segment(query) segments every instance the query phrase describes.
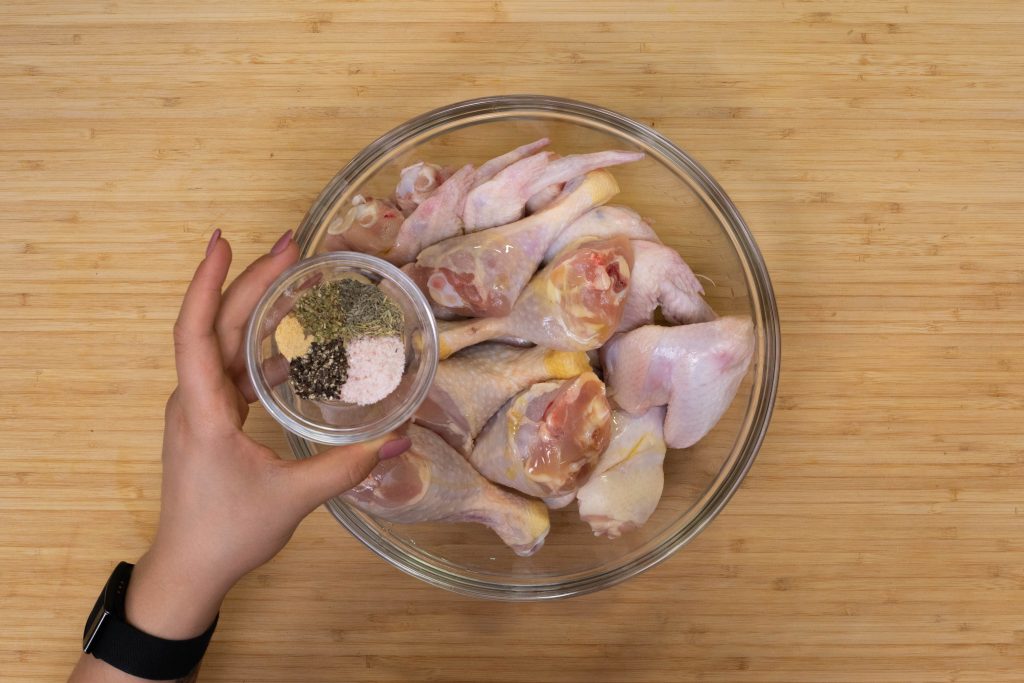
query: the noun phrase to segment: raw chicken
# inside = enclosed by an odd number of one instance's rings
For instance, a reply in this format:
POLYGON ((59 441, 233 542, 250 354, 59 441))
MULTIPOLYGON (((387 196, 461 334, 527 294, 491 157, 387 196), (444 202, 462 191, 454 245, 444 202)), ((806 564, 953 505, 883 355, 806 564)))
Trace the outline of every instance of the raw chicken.
POLYGON ((631 240, 634 257, 633 273, 621 321, 616 331, 625 332, 652 322, 654 313, 659 306, 666 321, 674 325, 705 322, 713 320, 718 317, 702 297, 703 288, 689 267, 675 249, 657 243, 638 240, 631 240))
POLYGON ((493 158, 479 167, 474 177, 474 187, 489 181, 498 173, 512 164, 537 152, 549 144, 550 140, 545 137, 538 140, 519 147, 498 157, 493 158))
POLYGON ((615 337, 602 348, 601 356, 610 397, 623 409, 635 415, 641 415, 654 406, 668 405, 664 426, 665 441, 672 448, 685 448, 694 444, 710 431, 728 408, 751 362, 755 344, 752 321, 744 317, 728 316, 709 322, 673 327, 645 326, 615 337))
POLYGON ((472 452, 474 439, 489 418, 511 397, 534 384, 545 380, 573 378, 591 369, 586 353, 556 351, 540 347, 518 348, 495 343, 474 346, 440 363, 428 395, 417 411, 414 421, 438 434, 465 456, 472 452))
POLYGON ((397 265, 413 261, 419 251, 461 232, 463 206, 470 187, 490 179, 505 167, 540 150, 549 140, 545 137, 489 161, 474 171, 469 166, 455 183, 450 183, 452 172, 435 164, 420 162, 402 170, 395 192, 395 201, 356 197, 347 213, 335 219, 328 228, 327 251, 352 250, 385 257, 397 265))
POLYGON ((595 535, 613 539, 644 524, 655 510, 662 494, 664 482, 663 463, 667 448, 663 437, 664 407, 655 407, 638 417, 622 411, 613 411, 610 444, 601 456, 592 474, 576 495, 581 519, 589 524, 595 535))
POLYGON ((463 216, 466 231, 471 232, 510 223, 522 218, 528 200, 535 194, 553 184, 565 182, 594 170, 611 166, 640 160, 645 156, 641 152, 607 151, 590 154, 572 155, 561 158, 549 152, 541 152, 510 165, 487 182, 476 186, 467 196, 463 216))
MULTIPOLYGON (((533 214, 545 208, 558 199, 565 186, 565 182, 554 183, 538 191, 528 199, 525 209, 527 214, 533 214)), ((560 158, 558 154, 552 153, 552 159, 560 158)))
POLYGON ((602 382, 590 371, 574 379, 536 384, 510 401, 487 423, 470 457, 470 462, 479 472, 492 481, 547 500, 552 507, 567 504, 578 487, 586 478, 609 443, 611 423, 611 412, 602 382))
POLYGON ((325 240, 325 250, 330 251, 357 251, 374 255, 382 254, 392 246, 404 219, 399 209, 388 200, 357 195, 352 200, 352 206, 344 213, 337 216, 329 223, 325 240))
POLYGON ((618 192, 618 185, 608 171, 598 170, 587 174, 556 203, 545 210, 514 223, 482 232, 450 239, 427 248, 419 254, 414 268, 408 271, 433 301, 451 310, 454 314, 479 317, 507 315, 539 264, 549 245, 564 228, 588 210, 607 201, 618 192))
POLYGON ((619 325, 630 285, 633 262, 631 243, 623 236, 608 239, 582 243, 579 247, 566 251, 534 277, 517 301, 511 313, 505 317, 482 318, 441 324, 439 343, 442 358, 468 346, 508 334, 550 348, 568 351, 584 351, 597 348, 610 338, 619 325))
MULTIPOLYGON (((427 302, 435 318, 440 321, 449 321, 461 319, 465 317, 459 313, 435 302, 428 295, 427 302)), ((422 290, 426 291, 426 286, 420 277, 422 270, 418 269, 415 263, 409 263, 399 268, 415 282, 422 290)))
POLYGON ((398 523, 440 522, 475 522, 488 526, 519 556, 530 556, 541 547, 550 528, 548 512, 543 504, 504 490, 489 482, 476 472, 470 464, 439 437, 428 430, 411 424, 406 430, 413 443, 409 451, 398 457, 381 461, 364 481, 343 495, 344 499, 377 518, 398 523))
POLYGON ((473 183, 474 171, 473 165, 466 165, 457 171, 432 194, 427 198, 405 219, 397 233, 393 246, 382 255, 389 261, 399 266, 412 262, 423 248, 458 234, 462 231, 463 225, 460 217, 467 192, 473 183))
MULTIPOLYGON (((429 164, 421 161, 401 170, 397 186, 394 191, 395 203, 403 214, 410 215, 446 180, 452 176, 452 170, 433 164, 429 164)), ((546 136, 517 148, 485 163, 473 173, 472 187, 487 181, 509 165, 538 152, 551 141, 546 136)))
POLYGON ((561 232, 550 245, 543 260, 547 263, 569 246, 584 239, 596 239, 622 235, 630 239, 636 239, 656 242, 660 241, 654 230, 634 211, 625 207, 615 205, 598 207, 586 213, 561 232))
POLYGON ((451 171, 435 164, 421 161, 402 169, 399 182, 395 191, 395 203, 407 217, 410 214, 451 176, 451 171))
POLYGON ((531 214, 535 213, 545 208, 555 201, 556 201, 564 188, 564 183, 555 183, 539 191, 529 198, 526 204, 526 213, 531 214))

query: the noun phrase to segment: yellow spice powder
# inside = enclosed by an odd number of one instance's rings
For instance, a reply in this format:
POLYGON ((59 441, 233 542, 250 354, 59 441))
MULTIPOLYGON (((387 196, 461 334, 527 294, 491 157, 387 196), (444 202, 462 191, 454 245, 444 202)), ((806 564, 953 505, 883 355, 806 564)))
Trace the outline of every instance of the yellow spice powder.
POLYGON ((306 335, 301 324, 293 314, 288 314, 279 324, 274 332, 275 341, 280 352, 290 361, 295 358, 303 356, 309 352, 311 345, 314 340, 311 336, 306 335))

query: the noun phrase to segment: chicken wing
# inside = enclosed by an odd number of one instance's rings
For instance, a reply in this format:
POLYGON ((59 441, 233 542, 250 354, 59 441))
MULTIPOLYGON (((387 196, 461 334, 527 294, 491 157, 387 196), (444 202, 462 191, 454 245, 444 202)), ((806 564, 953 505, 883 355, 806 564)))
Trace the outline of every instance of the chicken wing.
POLYGON ((528 200, 537 193, 552 185, 565 182, 597 169, 637 161, 644 157, 643 152, 607 151, 559 157, 549 152, 541 152, 512 164, 494 176, 491 180, 475 187, 467 196, 463 216, 466 231, 471 232, 517 221, 523 216, 528 200))
POLYGON ((755 346, 753 324, 747 317, 727 316, 708 322, 672 327, 648 325, 615 337, 602 348, 601 357, 610 397, 623 409, 635 415, 643 414, 652 407, 667 405, 664 427, 665 440, 671 448, 685 448, 694 444, 711 430, 728 408, 751 362, 755 346))
POLYGON ((620 323, 617 332, 624 332, 652 322, 655 310, 660 307, 663 317, 671 324, 685 324, 713 321, 717 316, 702 296, 704 290, 700 282, 676 250, 670 247, 653 242, 638 240, 631 240, 634 257, 633 275, 620 323))

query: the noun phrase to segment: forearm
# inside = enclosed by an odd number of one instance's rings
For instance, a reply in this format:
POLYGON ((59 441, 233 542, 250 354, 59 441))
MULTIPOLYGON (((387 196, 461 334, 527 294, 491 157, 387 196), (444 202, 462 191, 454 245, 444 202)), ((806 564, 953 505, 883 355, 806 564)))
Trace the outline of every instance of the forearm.
MULTIPOLYGON (((141 679, 121 671, 87 654, 82 654, 79 659, 69 679, 69 683, 148 683, 147 679, 141 679)), ((173 683, 194 683, 198 678, 199 666, 192 673, 183 678, 178 679, 173 683)))
POLYGON ((182 640, 195 637, 206 631, 214 621, 231 583, 227 581, 214 580, 210 575, 197 571, 181 558, 163 557, 155 548, 141 558, 134 569, 126 597, 125 609, 128 622, 146 633, 169 640, 182 640))

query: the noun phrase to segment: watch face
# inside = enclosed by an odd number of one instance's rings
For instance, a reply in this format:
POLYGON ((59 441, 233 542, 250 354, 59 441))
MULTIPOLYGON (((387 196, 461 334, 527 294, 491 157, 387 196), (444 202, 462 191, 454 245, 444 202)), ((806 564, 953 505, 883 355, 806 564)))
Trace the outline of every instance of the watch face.
POLYGON ((111 613, 103 608, 94 613, 87 624, 83 640, 83 653, 90 653, 91 649, 96 637, 99 633, 103 623, 111 613))
POLYGON ((126 591, 133 569, 133 565, 121 561, 111 575, 98 598, 87 623, 83 636, 83 651, 87 653, 91 652, 104 622, 108 617, 123 618, 124 612, 124 602, 126 591))

